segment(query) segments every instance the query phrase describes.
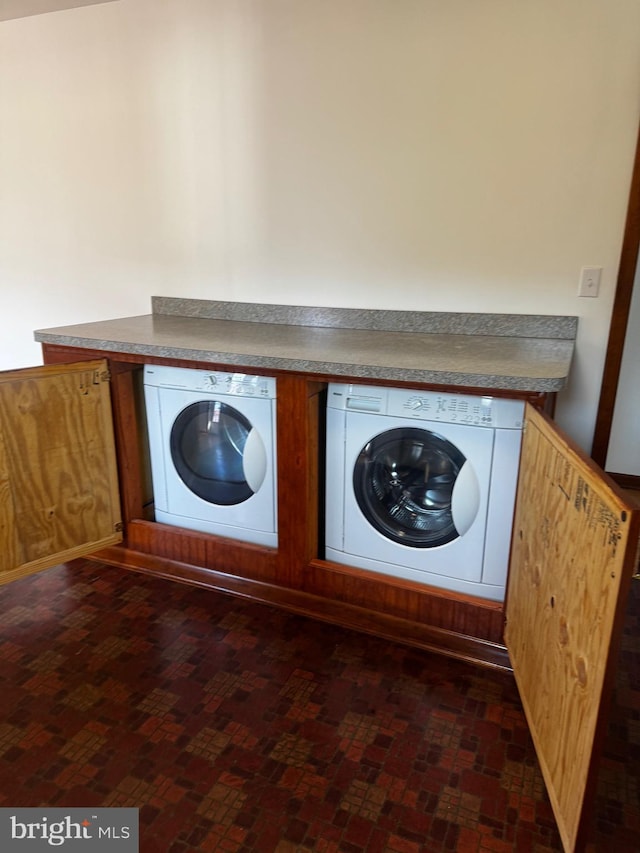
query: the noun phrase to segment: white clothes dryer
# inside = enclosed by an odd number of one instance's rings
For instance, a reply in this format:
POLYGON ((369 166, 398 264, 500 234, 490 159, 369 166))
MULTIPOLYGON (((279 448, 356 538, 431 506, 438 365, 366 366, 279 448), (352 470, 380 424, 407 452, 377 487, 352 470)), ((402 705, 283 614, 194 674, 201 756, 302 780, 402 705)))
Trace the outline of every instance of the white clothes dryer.
POLYGON ((273 547, 277 546, 276 440, 276 379, 271 377, 154 365, 144 367, 144 387, 156 521, 177 526, 273 547))
POLYGON ((503 600, 507 573, 524 412, 524 401, 449 393, 332 383, 328 388, 326 454, 326 558, 334 562, 495 600, 503 600))

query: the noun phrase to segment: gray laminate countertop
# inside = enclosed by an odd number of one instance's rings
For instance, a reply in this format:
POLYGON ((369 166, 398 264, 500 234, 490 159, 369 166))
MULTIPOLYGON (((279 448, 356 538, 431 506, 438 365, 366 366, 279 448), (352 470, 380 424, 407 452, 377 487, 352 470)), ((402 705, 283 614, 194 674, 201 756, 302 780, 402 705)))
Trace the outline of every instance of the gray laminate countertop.
POLYGON ((574 348, 578 318, 549 315, 519 315, 378 311, 252 304, 153 297, 151 314, 35 331, 37 342, 120 353, 210 363, 219 367, 282 371, 350 378, 355 381, 384 380, 522 391, 556 392, 566 384, 574 348))

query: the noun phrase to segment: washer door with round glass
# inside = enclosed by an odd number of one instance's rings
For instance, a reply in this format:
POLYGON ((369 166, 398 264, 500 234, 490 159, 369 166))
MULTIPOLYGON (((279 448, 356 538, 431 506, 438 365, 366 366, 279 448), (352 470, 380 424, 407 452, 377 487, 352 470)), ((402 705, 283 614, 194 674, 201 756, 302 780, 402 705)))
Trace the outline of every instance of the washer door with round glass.
POLYGON ((369 523, 388 540, 416 548, 432 548, 444 545, 465 534, 477 515, 480 504, 479 485, 473 469, 460 449, 437 433, 421 428, 397 428, 378 435, 364 446, 358 456, 353 473, 353 487, 358 506, 369 523))
POLYGON ((253 496, 263 484, 267 467, 267 456, 265 446, 259 434, 244 415, 227 402, 201 400, 190 405, 179 414, 171 428, 170 445, 171 459, 179 476, 188 489, 208 503, 224 506, 240 504, 253 496))
POLYGON ((456 424, 422 423, 389 416, 372 416, 358 412, 348 412, 346 418, 344 505, 344 552, 364 559, 360 565, 411 579, 421 580, 423 573, 442 575, 473 581, 481 580, 485 543, 485 529, 494 440, 493 430, 456 424))

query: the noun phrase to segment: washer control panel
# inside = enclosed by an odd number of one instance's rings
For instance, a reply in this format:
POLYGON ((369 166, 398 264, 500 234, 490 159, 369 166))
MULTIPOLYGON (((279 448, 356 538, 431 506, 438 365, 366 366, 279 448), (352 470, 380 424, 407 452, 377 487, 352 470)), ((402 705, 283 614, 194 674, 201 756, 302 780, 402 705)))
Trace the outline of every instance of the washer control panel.
POLYGON ((427 392, 388 388, 387 414, 423 420, 480 427, 522 429, 524 414, 524 401, 487 396, 476 396, 451 393, 427 392))
MULTIPOLYGON (((392 404, 399 405, 402 411, 409 416, 424 417, 437 421, 454 422, 490 427, 494 425, 494 418, 493 409, 494 397, 485 397, 472 398, 465 396, 435 395, 431 394, 427 395, 416 393, 404 399, 392 400, 392 404)), ((396 412, 387 412, 392 414, 396 412)))
POLYGON ((372 415, 378 414, 432 422, 453 423, 476 427, 522 429, 524 414, 524 401, 497 397, 468 395, 442 392, 341 384, 333 383, 329 386, 328 407, 366 413, 372 415))

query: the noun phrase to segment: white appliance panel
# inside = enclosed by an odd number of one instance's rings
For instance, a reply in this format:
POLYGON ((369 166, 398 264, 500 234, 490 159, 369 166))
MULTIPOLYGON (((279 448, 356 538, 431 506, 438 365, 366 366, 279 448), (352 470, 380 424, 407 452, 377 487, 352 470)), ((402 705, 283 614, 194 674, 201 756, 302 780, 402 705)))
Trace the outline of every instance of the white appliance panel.
POLYGON ((506 568, 509 562, 512 528, 517 486, 522 435, 521 430, 507 429, 499 429, 495 431, 494 453, 495 463, 492 475, 487 521, 483 583, 504 586, 506 578, 506 568))
POLYGON ((268 377, 258 377, 149 365, 145 370, 145 393, 156 520, 163 523, 273 547, 277 546, 276 441, 275 427, 275 379, 268 377), (206 403, 221 403, 233 409, 251 424, 242 455, 242 472, 253 494, 240 502, 227 505, 206 500, 194 492, 179 474, 171 455, 171 433, 176 421, 184 411, 201 402, 206 403))
POLYGON ((503 599, 509 555, 524 410, 524 401, 452 393, 332 383, 328 390, 326 450, 326 558, 340 564, 498 601, 503 599), (459 449, 466 460, 459 470, 451 496, 451 513, 458 536, 444 544, 422 547, 397 541, 376 529, 360 508, 353 484, 354 467, 362 448, 379 435, 396 429, 427 430, 438 435, 459 449))

